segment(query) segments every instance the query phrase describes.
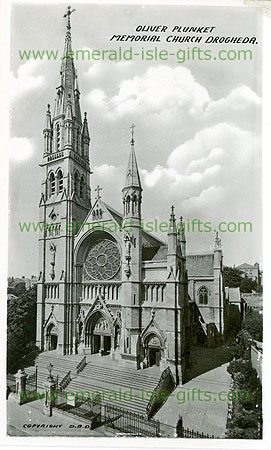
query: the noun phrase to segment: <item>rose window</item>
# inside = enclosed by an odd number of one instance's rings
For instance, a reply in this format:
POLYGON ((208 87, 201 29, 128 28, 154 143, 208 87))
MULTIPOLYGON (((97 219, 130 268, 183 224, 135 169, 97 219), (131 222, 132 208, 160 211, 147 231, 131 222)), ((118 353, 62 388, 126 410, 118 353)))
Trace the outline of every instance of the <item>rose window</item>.
POLYGON ((89 278, 97 280, 105 280, 112 279, 118 272, 120 268, 120 252, 116 243, 112 241, 107 239, 103 239, 95 242, 90 249, 87 254, 85 261, 84 267, 85 271, 85 275, 89 278))

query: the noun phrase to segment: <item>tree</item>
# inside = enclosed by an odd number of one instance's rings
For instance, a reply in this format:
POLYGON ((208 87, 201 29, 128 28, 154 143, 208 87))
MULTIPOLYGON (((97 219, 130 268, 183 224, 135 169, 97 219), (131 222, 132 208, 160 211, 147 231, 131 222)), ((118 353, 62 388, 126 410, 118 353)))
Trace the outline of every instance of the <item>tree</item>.
POLYGON ((226 266, 225 266, 223 270, 224 278, 224 282, 226 287, 231 287, 235 288, 236 287, 240 287, 240 286, 242 279, 242 272, 239 270, 238 269, 226 266))
POLYGON ((7 354, 7 371, 13 373, 20 368, 22 358, 36 348, 35 344, 36 334, 36 309, 37 289, 36 286, 31 289, 22 293, 18 298, 13 299, 8 303, 7 318, 7 345, 8 349, 7 354))
POLYGON ((263 338, 263 319, 261 314, 257 311, 253 309, 252 309, 247 312, 247 313, 242 325, 242 329, 247 331, 253 339, 262 342, 263 338))
POLYGON ((244 293, 251 293, 252 291, 256 291, 258 286, 257 287, 257 282, 248 278, 243 278, 240 285, 240 291, 244 293))

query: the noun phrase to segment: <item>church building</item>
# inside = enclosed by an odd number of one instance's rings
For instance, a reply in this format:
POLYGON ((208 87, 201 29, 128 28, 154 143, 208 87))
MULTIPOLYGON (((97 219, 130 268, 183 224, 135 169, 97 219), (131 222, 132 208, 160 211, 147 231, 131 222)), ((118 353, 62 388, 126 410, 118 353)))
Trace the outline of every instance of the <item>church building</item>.
MULTIPOLYGON (((43 157, 41 162, 42 174, 40 209, 40 223, 44 226, 39 238, 40 266, 38 284, 37 313, 37 346, 44 351, 54 350, 61 355, 75 354, 108 356, 120 365, 140 370, 155 365, 162 370, 170 367, 177 383, 182 381, 183 374, 189 365, 191 329, 191 307, 189 303, 188 286, 190 270, 190 302, 197 297, 199 306, 209 308, 211 316, 206 318, 220 327, 219 290, 220 276, 216 275, 213 284, 204 279, 200 286, 190 266, 187 273, 186 239, 181 221, 177 223, 173 205, 169 210, 169 223, 166 243, 145 231, 142 226, 142 212, 143 192, 137 163, 133 124, 131 128, 130 153, 126 171, 123 175, 123 192, 116 192, 122 205, 122 213, 118 212, 104 201, 99 185, 93 194, 91 189, 90 140, 87 113, 81 116, 79 85, 73 59, 69 56, 72 50, 71 39, 70 11, 68 7, 64 52, 56 94, 54 110, 48 105, 43 133, 44 139, 43 157), (218 312, 213 317, 210 306, 218 312)), ((215 270, 218 275, 218 260, 219 254, 215 253, 215 270)))

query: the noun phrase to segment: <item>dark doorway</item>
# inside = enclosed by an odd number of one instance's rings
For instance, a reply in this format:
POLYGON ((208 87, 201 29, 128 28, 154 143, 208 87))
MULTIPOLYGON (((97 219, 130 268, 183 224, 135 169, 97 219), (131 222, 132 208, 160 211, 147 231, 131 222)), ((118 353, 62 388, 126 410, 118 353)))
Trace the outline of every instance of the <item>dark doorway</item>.
POLYGON ((99 335, 93 335, 93 344, 92 349, 93 347, 92 353, 99 353, 101 344, 101 336, 99 335))
POLYGON ((50 339, 50 350, 55 350, 57 348, 58 336, 54 334, 51 334, 50 339))
POLYGON ((110 352, 111 348, 111 336, 106 336, 105 334, 104 339, 104 350, 105 354, 108 354, 110 352))
POLYGON ((154 365, 159 366, 160 363, 161 353, 159 348, 154 348, 150 347, 149 350, 149 367, 154 366, 154 365))

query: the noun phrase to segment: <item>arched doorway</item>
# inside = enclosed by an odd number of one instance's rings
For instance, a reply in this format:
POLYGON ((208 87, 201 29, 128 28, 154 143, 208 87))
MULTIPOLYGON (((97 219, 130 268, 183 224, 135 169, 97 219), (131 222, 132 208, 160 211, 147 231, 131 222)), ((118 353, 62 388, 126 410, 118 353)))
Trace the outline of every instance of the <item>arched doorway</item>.
POLYGON ((58 340, 58 332, 57 328, 54 324, 50 324, 47 330, 46 338, 47 344, 47 350, 54 350, 57 348, 58 340))
POLYGON ((147 363, 148 367, 154 366, 158 366, 160 365, 162 349, 161 348, 161 344, 159 339, 155 334, 151 334, 146 340, 146 345, 145 343, 146 351, 147 363))
POLYGON ((86 329, 85 346, 91 348, 91 354, 99 353, 102 355, 108 355, 111 350, 112 333, 108 322, 104 315, 98 313, 89 319, 86 329))

